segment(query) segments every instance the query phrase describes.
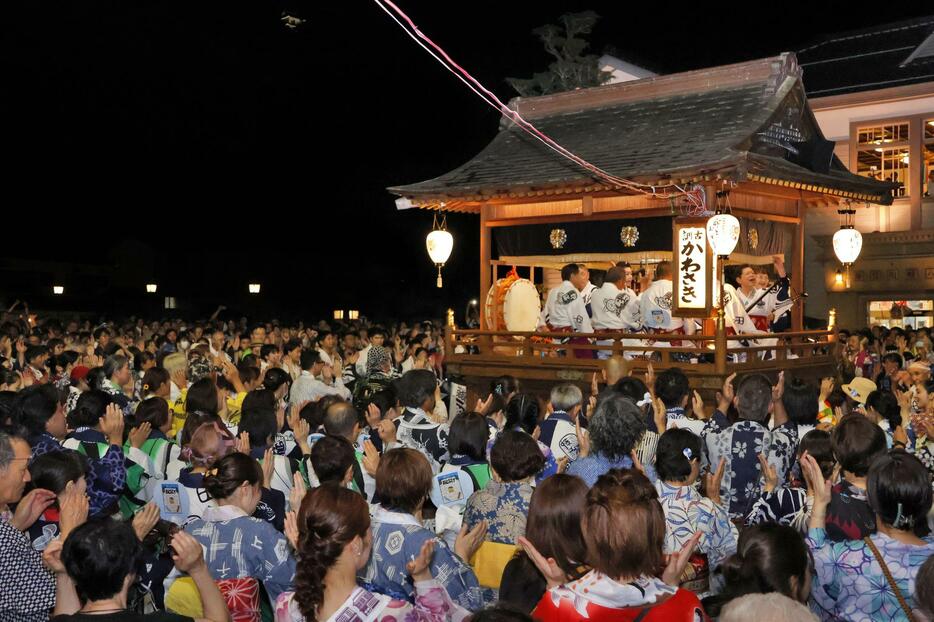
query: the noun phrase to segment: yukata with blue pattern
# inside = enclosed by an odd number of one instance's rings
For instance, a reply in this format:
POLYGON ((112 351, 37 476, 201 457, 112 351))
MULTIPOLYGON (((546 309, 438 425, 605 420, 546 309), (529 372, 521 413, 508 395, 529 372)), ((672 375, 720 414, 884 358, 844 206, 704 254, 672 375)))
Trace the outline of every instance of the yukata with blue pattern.
POLYGON ((664 546, 664 552, 668 554, 681 551, 697 530, 703 534, 697 546, 697 552, 707 555, 707 563, 710 570, 715 570, 723 560, 736 552, 738 532, 725 509, 699 493, 691 485, 677 486, 660 481, 655 484, 666 521, 666 532, 664 546))
MULTIPOLYGON (((567 470, 567 474, 579 477, 591 488, 601 476, 612 469, 630 469, 635 466, 630 456, 624 456, 617 459, 613 459, 601 453, 592 453, 571 463, 567 470)), ((653 484, 658 480, 653 465, 643 464, 645 474, 653 484)))
POLYGON ((436 543, 430 567, 431 574, 446 590, 451 599, 460 606, 471 611, 476 611, 484 606, 480 585, 471 567, 454 553, 443 540, 436 538, 434 533, 422 525, 412 514, 390 511, 379 506, 374 506, 372 529, 372 551, 368 564, 359 577, 367 590, 414 603, 416 592, 411 578, 406 568, 407 563, 419 555, 423 543, 429 539, 435 539, 436 543))
MULTIPOLYGON (((807 543, 812 553, 816 578, 812 584, 811 599, 822 620, 832 621, 865 622, 881 620, 900 622, 908 620, 871 549, 861 540, 830 542, 824 529, 811 528, 808 533, 807 543)), ((878 533, 869 536, 882 556, 910 609, 917 607, 914 597, 916 576, 926 559, 934 553, 934 535, 924 538, 925 545, 914 545, 900 542, 884 534, 878 533)))
POLYGON ((761 495, 762 477, 758 454, 764 454, 768 463, 775 468, 779 481, 785 481, 795 459, 796 438, 783 426, 771 430, 759 423, 748 420, 741 420, 731 425, 725 415, 718 411, 705 425, 701 434, 705 463, 715 470, 722 457, 727 459, 721 482, 720 494, 723 505, 733 519, 744 518, 761 495))
POLYGON ((281 594, 292 587, 296 564, 284 535, 267 522, 247 515, 239 507, 229 505, 205 509, 203 517, 192 521, 185 526, 185 531, 198 540, 205 550, 205 561, 212 576, 215 580, 253 577, 262 583, 272 605, 281 594))

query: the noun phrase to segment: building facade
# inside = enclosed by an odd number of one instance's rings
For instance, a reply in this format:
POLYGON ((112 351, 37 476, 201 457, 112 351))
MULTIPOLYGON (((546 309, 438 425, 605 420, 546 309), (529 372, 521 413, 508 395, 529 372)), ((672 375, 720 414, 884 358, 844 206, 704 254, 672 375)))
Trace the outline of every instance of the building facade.
POLYGON ((806 316, 825 319, 830 308, 836 308, 838 325, 856 327, 868 324, 934 326, 934 15, 926 17, 822 37, 797 53, 810 105, 825 137, 835 143, 835 154, 854 174, 901 183, 891 206, 856 204, 855 226, 864 236, 863 252, 845 277, 836 277, 840 265, 834 254, 831 239, 841 222, 835 207, 810 206, 803 221, 808 242, 805 246, 807 304, 806 316))

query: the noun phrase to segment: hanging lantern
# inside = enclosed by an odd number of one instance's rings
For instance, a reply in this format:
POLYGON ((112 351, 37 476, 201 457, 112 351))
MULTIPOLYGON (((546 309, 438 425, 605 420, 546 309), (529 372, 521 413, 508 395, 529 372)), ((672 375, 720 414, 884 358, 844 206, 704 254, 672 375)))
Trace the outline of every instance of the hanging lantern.
POLYGON ((333 313, 333 319, 338 320, 343 320, 344 318, 344 311, 342 310, 334 310, 333 313))
POLYGON ((855 212, 851 205, 847 204, 846 208, 837 211, 841 216, 841 228, 833 235, 833 246, 835 254, 842 264, 846 267, 855 262, 860 253, 862 245, 862 234, 854 228, 853 220, 855 212))
POLYGON ((64 292, 64 286, 60 285, 53 285, 52 290, 53 288, 53 294, 56 295, 62 295, 64 292))
POLYGON ((844 277, 843 272, 841 269, 837 269, 834 279, 835 280, 835 284, 839 286, 844 284, 844 277))
POLYGON ((153 283, 150 283, 146 285, 146 289, 147 293, 156 293, 157 291, 157 284, 153 283))
POLYGON ((426 245, 429 256, 438 269, 437 287, 442 288, 442 282, 441 269, 450 257, 453 247, 453 237, 446 229, 446 215, 442 220, 439 226, 437 219, 437 215, 434 216, 433 229, 428 235, 426 239, 426 245))
POLYGON ((842 228, 835 233, 833 237, 833 245, 834 251, 837 257, 845 266, 854 263, 858 257, 860 253, 862 245, 862 234, 851 226, 848 228, 842 228))
POLYGON ((708 220, 706 226, 707 236, 712 248, 714 255, 721 257, 725 257, 731 254, 735 248, 738 242, 740 234, 740 224, 738 219, 731 214, 725 213, 717 213, 708 220))
POLYGON ((261 284, 257 283, 252 283, 248 284, 248 290, 250 294, 259 294, 261 290, 261 284))

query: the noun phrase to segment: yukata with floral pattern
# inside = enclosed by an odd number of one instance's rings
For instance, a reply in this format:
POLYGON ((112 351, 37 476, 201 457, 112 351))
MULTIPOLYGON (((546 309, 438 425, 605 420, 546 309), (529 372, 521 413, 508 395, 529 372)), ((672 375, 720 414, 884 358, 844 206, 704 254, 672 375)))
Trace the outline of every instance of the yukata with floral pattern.
POLYGON ((375 505, 372 517, 372 552, 367 566, 358 577, 368 590, 399 599, 414 602, 415 588, 406 568, 408 562, 418 555, 424 542, 429 539, 435 539, 435 550, 430 566, 430 572, 445 589, 451 599, 463 608, 474 611, 483 607, 483 599, 479 583, 471 567, 451 550, 443 540, 435 538, 435 534, 420 524, 412 514, 391 511, 375 505))
POLYGON ((797 486, 781 486, 769 492, 763 491, 760 497, 754 503, 745 521, 746 525, 752 525, 770 523, 776 523, 793 527, 803 534, 807 533, 808 523, 813 505, 813 497, 808 496, 805 488, 797 486))
MULTIPOLYGON (((816 578, 812 586, 811 596, 823 620, 845 620, 849 622, 890 621, 907 621, 907 617, 873 553, 863 540, 852 540, 836 543, 829 540, 824 529, 811 528, 808 533, 807 543, 812 553, 816 578)), ((880 533, 869 536, 884 559, 898 587, 910 607, 914 609, 915 578, 925 560, 934 553, 934 536, 924 537, 925 545, 913 545, 900 542, 880 533)))
POLYGON ((724 508, 698 493, 692 486, 674 486, 659 480, 655 485, 665 517, 666 529, 664 552, 668 554, 682 550, 695 532, 699 531, 703 533, 697 549, 699 553, 707 554, 708 568, 714 569, 727 557, 736 552, 738 533, 736 526, 731 522, 728 514, 724 508))
POLYGON ((718 465, 722 457, 726 459, 720 493, 723 504, 733 519, 746 517, 761 491, 761 467, 757 454, 764 454, 769 464, 775 468, 779 481, 784 481, 795 458, 795 438, 782 427, 770 430, 760 423, 748 420, 741 420, 731 425, 725 415, 717 410, 702 430, 703 450, 707 465, 718 465))
MULTIPOLYGON (((445 621, 460 622, 470 617, 471 613, 455 604, 441 585, 435 580, 414 582, 415 599, 413 604, 406 600, 394 599, 389 596, 370 592, 360 587, 355 588, 341 606, 326 620, 319 622, 441 622, 445 621)), ((305 618, 300 611, 292 591, 281 594, 275 606, 275 622, 304 622, 305 618)))
POLYGON ((486 540, 503 544, 516 544, 519 537, 524 536, 530 501, 534 488, 527 482, 498 482, 492 479, 485 488, 472 494, 468 499, 464 515, 464 524, 470 529, 483 520, 487 521, 486 540))

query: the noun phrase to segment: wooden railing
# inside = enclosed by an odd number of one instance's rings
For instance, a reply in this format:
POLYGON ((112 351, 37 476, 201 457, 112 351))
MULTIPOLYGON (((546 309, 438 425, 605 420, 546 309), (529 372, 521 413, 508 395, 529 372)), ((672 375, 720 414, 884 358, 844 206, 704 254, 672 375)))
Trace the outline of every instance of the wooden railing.
POLYGON ((674 334, 600 332, 588 333, 491 331, 446 327, 446 362, 499 363, 508 360, 516 364, 583 363, 589 360, 575 358, 574 351, 608 351, 613 355, 635 359, 637 368, 653 360, 662 368, 676 364, 689 364, 701 366, 698 370, 723 375, 736 366, 745 370, 761 368, 790 367, 831 362, 834 333, 828 330, 745 334, 740 337, 744 340, 770 339, 775 345, 742 346, 737 336, 701 334, 690 335, 674 334), (585 343, 566 343, 570 338, 587 338, 585 343), (661 345, 657 342, 681 342, 680 346, 661 345), (771 353, 765 361, 759 356, 761 352, 771 353), (671 357, 676 353, 687 356, 671 357))

